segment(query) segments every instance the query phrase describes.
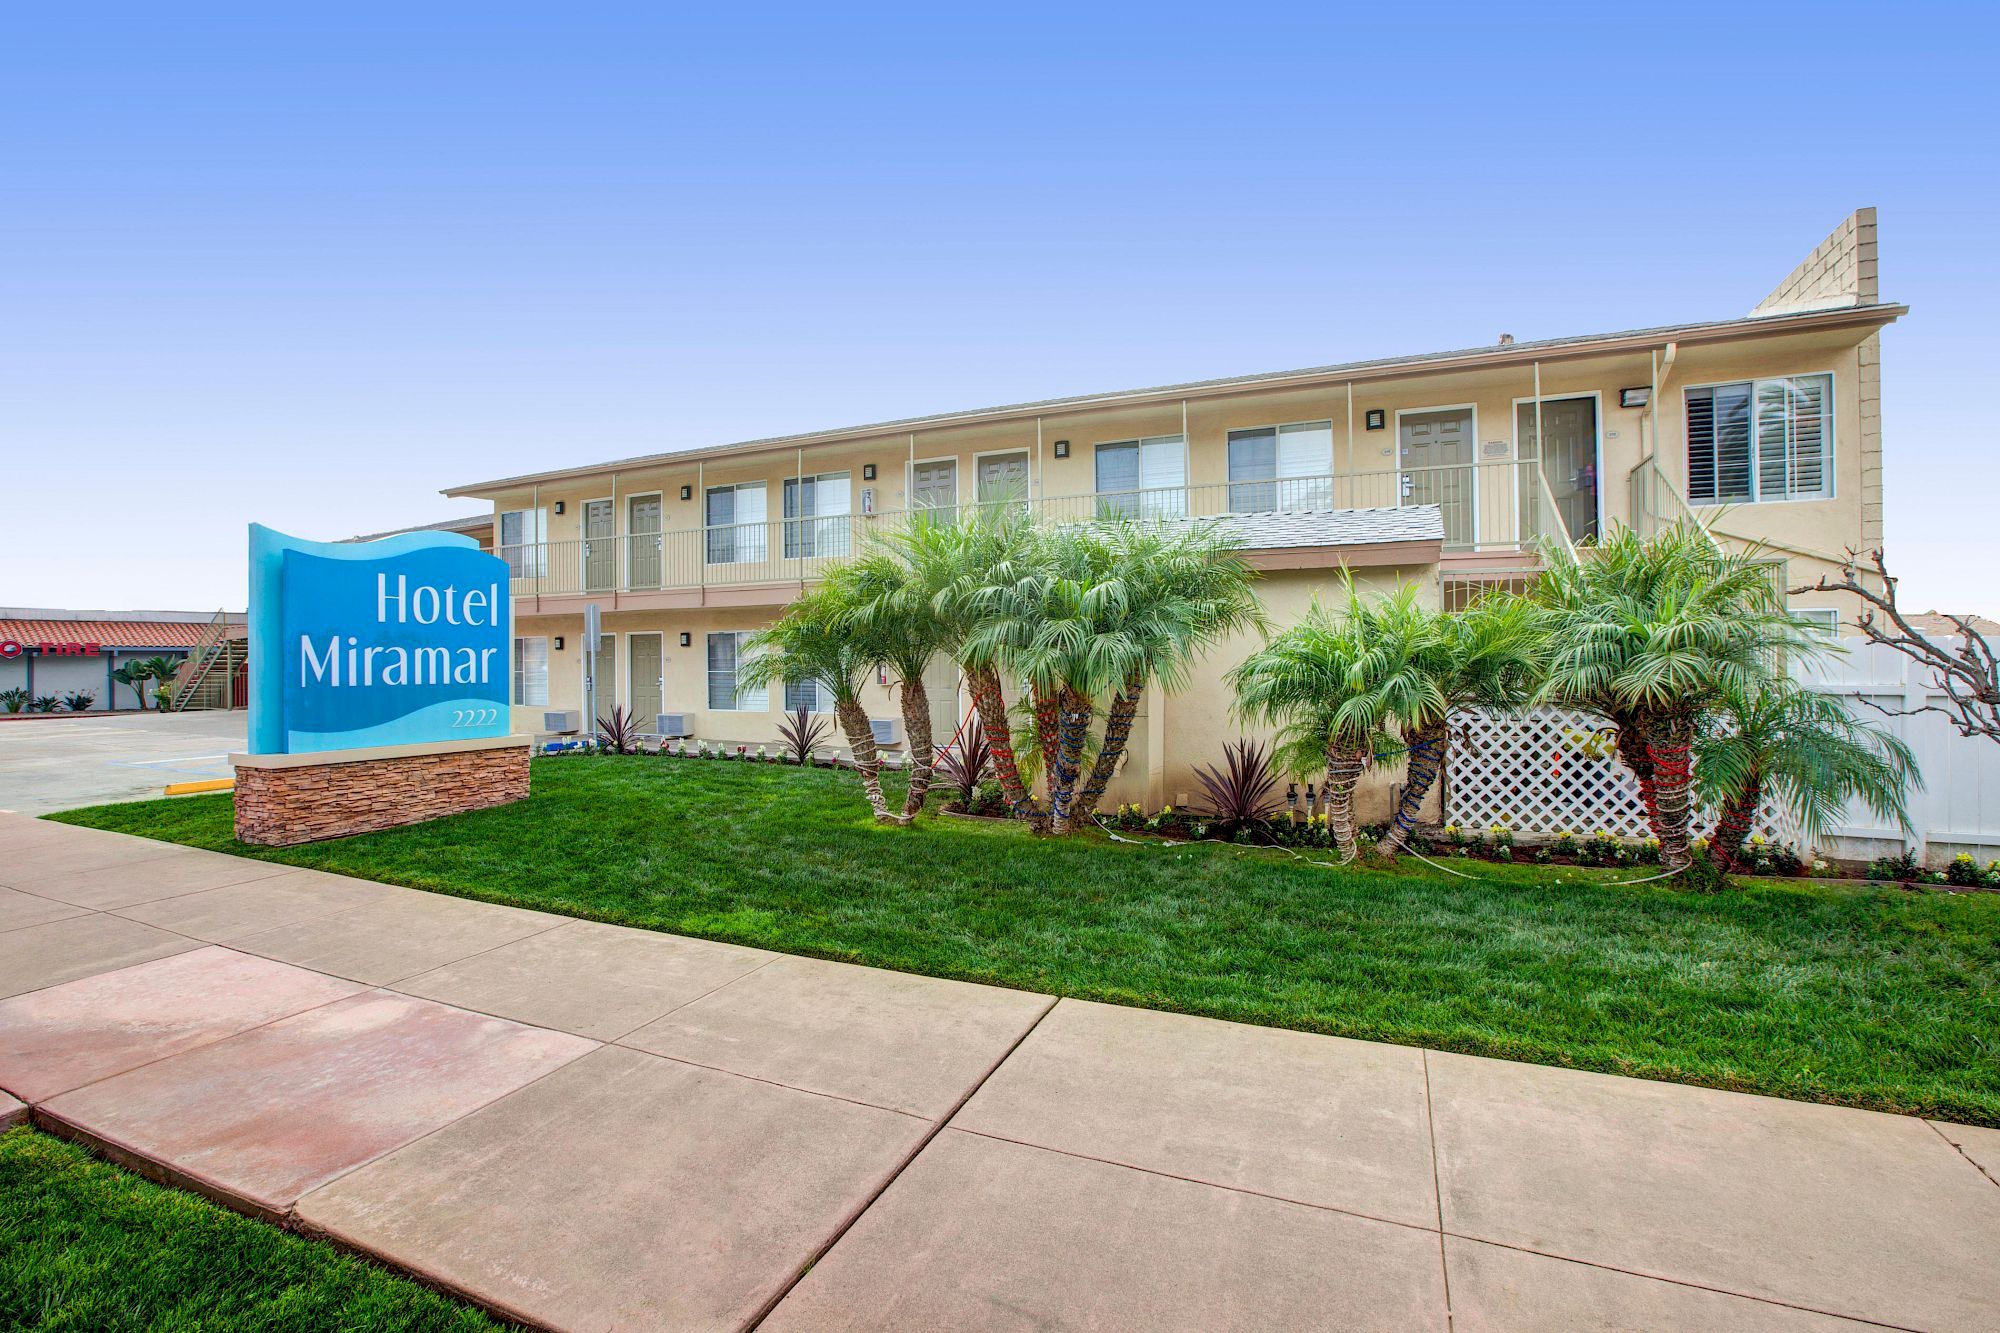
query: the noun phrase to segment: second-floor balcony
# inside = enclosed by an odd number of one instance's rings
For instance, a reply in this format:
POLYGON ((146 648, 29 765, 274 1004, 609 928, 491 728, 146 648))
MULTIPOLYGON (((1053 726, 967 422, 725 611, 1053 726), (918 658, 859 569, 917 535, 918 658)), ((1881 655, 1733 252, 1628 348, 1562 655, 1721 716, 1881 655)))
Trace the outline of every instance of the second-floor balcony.
MULTIPOLYGON (((1141 521, 1187 521, 1257 514, 1316 513, 1437 505, 1443 520, 1445 552, 1468 554, 1527 552, 1545 541, 1569 542, 1563 513, 1535 459, 1255 480, 997 501, 1020 505, 1049 523, 1095 522, 1123 518, 1141 521)), ((762 587, 770 596, 741 595, 730 600, 767 601, 820 577, 829 564, 861 552, 872 534, 887 531, 917 515, 950 519, 964 506, 789 518, 496 547, 512 571, 516 597, 563 598, 618 594, 661 594, 660 601, 715 601, 710 591, 745 594, 762 587)))

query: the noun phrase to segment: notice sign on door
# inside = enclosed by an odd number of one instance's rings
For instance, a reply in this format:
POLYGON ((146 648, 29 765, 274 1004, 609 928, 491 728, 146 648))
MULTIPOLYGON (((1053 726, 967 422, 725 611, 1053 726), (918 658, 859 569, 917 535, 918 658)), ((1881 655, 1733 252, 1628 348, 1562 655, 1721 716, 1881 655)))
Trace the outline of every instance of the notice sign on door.
POLYGON ((510 732, 511 604, 507 564, 457 533, 411 533, 364 543, 312 543, 254 524, 250 530, 250 753, 302 753, 506 736, 510 732))

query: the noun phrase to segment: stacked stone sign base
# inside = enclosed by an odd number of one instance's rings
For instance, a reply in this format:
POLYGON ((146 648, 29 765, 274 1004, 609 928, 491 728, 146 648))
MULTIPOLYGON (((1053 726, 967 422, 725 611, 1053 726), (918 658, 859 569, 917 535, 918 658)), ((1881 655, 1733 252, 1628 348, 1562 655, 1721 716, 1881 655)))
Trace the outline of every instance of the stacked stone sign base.
POLYGON ((240 841, 257 845, 287 846, 427 821, 440 816, 510 803, 529 796, 530 737, 510 737, 287 755, 231 755, 235 771, 235 834, 240 841))

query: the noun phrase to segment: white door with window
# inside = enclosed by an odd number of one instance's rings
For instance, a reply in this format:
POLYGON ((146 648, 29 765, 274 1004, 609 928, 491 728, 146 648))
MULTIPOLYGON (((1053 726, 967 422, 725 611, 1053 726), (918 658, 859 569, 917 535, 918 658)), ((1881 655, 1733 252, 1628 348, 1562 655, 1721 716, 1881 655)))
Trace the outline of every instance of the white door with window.
POLYGON ((1446 546, 1468 547, 1475 543, 1476 475, 1474 464, 1474 419, 1471 407, 1399 413, 1402 506, 1436 504, 1442 512, 1446 546))

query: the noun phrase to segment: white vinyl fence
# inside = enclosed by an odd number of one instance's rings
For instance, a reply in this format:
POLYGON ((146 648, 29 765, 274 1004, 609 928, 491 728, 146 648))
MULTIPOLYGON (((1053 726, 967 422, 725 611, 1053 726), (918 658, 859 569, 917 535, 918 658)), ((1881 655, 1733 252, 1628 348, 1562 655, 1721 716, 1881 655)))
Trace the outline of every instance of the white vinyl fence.
POLYGON ((1803 669, 1801 679, 1846 701, 1857 718, 1875 723, 1902 739, 1912 750, 1926 787, 1909 795, 1912 835, 1885 825, 1861 805, 1851 806, 1829 830, 1824 853, 1865 860, 1910 844, 1925 863, 1939 868, 1962 851, 1983 863, 2000 856, 2000 743, 1981 736, 1963 737, 1938 713, 1883 714, 1876 706, 1912 710, 1943 701, 1945 694, 1934 686, 1930 672, 1898 651, 1859 639, 1847 639, 1848 654, 1803 669))
MULTIPOLYGON (((1887 715, 1869 704, 1912 710, 1943 698, 1924 668, 1892 649, 1849 638, 1846 654, 1801 669, 1801 680, 1844 700, 1856 716, 1901 737, 1913 750, 1926 788, 1909 795, 1912 834, 1906 836, 1857 803, 1832 824, 1816 850, 1825 855, 1864 860, 1911 845, 1928 865, 1940 866, 1962 851, 1982 862, 2000 856, 2000 745, 1984 737, 1960 737, 1941 714, 1887 715)), ((1538 709, 1521 715, 1464 714, 1455 719, 1446 775, 1445 821, 1471 831, 1502 823, 1524 838, 1539 839, 1564 831, 1581 838, 1603 830, 1628 840, 1645 836, 1647 828, 1636 785, 1594 717, 1562 709, 1538 709)), ((1795 820, 1767 806, 1754 829, 1770 841, 1801 842, 1795 820)), ((1710 812, 1696 815, 1697 830, 1713 826, 1710 812)))

